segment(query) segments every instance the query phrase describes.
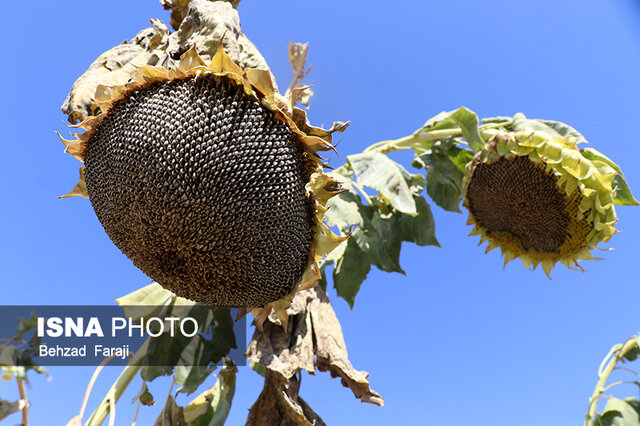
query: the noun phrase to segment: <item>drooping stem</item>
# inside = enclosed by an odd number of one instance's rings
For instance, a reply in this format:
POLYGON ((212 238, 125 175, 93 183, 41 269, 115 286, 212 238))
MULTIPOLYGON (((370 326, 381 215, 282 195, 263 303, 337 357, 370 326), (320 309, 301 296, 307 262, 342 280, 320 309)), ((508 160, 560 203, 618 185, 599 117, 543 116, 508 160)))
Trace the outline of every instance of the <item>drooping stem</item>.
POLYGON ((141 364, 142 358, 147 354, 149 343, 147 339, 137 352, 132 356, 127 365, 107 393, 87 422, 85 426, 100 426, 107 416, 113 409, 115 405, 141 368, 141 364))
POLYGON ((94 372, 87 387, 83 400, 79 414, 79 418, 81 419, 83 418, 87 403, 93 387, 100 373, 104 367, 114 356, 110 356, 112 357, 105 358, 98 366, 94 372))
MULTIPOLYGON (((383 154, 411 148, 417 144, 428 142, 432 142, 453 137, 462 137, 464 132, 459 128, 453 128, 453 129, 417 131, 411 135, 398 139, 381 141, 374 144, 365 149, 364 152, 368 152, 375 151, 383 154)), ((496 134, 499 127, 503 127, 509 124, 507 121, 502 123, 490 123, 483 125, 478 128, 479 132, 483 139, 487 140, 496 134)))
POLYGON ((619 383, 615 383, 606 387, 606 383, 612 373, 616 368, 617 363, 624 358, 630 351, 638 348, 638 336, 633 336, 627 340, 624 344, 617 344, 613 346, 608 354, 603 360, 599 369, 599 378, 594 391, 589 401, 589 405, 584 424, 586 426, 594 425, 594 418, 596 414, 598 400, 602 397, 606 397, 603 393, 619 383))
POLYGON ((17 384, 19 392, 20 398, 24 403, 22 410, 22 420, 21 424, 24 426, 28 426, 28 417, 29 403, 27 397, 26 390, 24 384, 24 380, 20 379, 21 378, 16 377, 17 384))

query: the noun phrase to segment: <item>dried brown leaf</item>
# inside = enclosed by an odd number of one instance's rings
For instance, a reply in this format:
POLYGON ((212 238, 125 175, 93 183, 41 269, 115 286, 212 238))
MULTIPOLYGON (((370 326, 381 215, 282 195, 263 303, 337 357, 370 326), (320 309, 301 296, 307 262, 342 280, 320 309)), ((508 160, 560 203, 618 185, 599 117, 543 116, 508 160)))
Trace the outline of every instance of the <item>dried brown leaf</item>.
MULTIPOLYGON (((172 10, 170 21, 170 25, 177 30, 185 17, 187 13, 190 0, 159 0, 165 10, 172 10)), ((238 8, 237 7, 241 0, 227 0, 234 8, 238 8)))
POLYGON ((340 377, 343 386, 350 388, 356 397, 366 402, 382 406, 385 402, 378 393, 370 389, 367 372, 355 370, 349 360, 341 327, 326 293, 319 286, 297 293, 286 313, 290 315, 288 328, 280 327, 280 321, 271 314, 263 324, 263 332, 256 330, 247 350, 247 358, 251 361, 261 363, 267 367, 267 371, 276 372, 288 381, 302 369, 314 374, 316 366, 320 371, 329 371, 332 377, 340 377))
POLYGON ((284 378, 289 379, 303 368, 311 373, 315 372, 311 318, 306 313, 307 298, 311 296, 310 290, 298 292, 287 312, 290 316, 287 328, 283 328, 279 320, 273 313, 263 323, 263 332, 256 330, 247 350, 248 359, 263 364, 270 370, 279 372, 284 378))
POLYGON ((169 395, 166 402, 164 407, 159 416, 155 421, 154 426, 188 426, 184 418, 183 408, 177 405, 173 397, 169 395))
POLYGON ((191 0, 188 4, 185 14, 177 30, 169 37, 166 56, 160 61, 159 65, 168 67, 190 48, 195 47, 200 56, 208 63, 216 53, 220 39, 224 36, 223 45, 225 51, 233 61, 242 68, 255 68, 268 70, 267 63, 256 47, 249 40, 241 30, 240 22, 238 14, 231 3, 218 1, 214 2, 207 0, 191 0))
POLYGON ((370 385, 367 379, 370 373, 355 370, 350 362, 340 324, 325 292, 318 288, 317 297, 313 298, 309 307, 314 331, 314 337, 316 344, 316 365, 320 371, 329 371, 332 377, 341 377, 343 386, 350 388, 356 397, 362 401, 380 406, 384 406, 384 399, 376 392, 370 389, 370 385))
POLYGON ((285 97, 288 101, 291 111, 298 101, 302 103, 307 108, 309 108, 309 99, 314 95, 310 85, 299 84, 308 74, 311 70, 311 66, 306 67, 306 59, 309 47, 307 43, 296 43, 290 42, 288 49, 288 55, 293 73, 293 80, 286 92, 285 97))
MULTIPOLYGON (((99 113, 99 106, 95 99, 98 87, 124 85, 132 76, 137 68, 147 65, 156 65, 171 69, 176 67, 181 55, 193 47, 207 63, 212 59, 216 52, 220 40, 224 34, 223 46, 232 61, 242 68, 256 68, 268 70, 268 65, 258 50, 242 32, 238 15, 231 3, 218 1, 214 2, 206 0, 165 0, 162 5, 175 10, 184 10, 185 17, 181 18, 178 31, 170 34, 167 26, 159 20, 151 20, 153 27, 142 30, 132 39, 109 50, 98 57, 74 84, 62 107, 62 111, 69 116, 69 122, 74 123, 99 113)), ((274 77, 270 75, 273 87, 277 88, 274 77)))
POLYGON ((135 67, 143 66, 149 64, 154 65, 164 53, 168 41, 169 31, 165 24, 158 20, 150 20, 154 27, 142 30, 134 38, 115 47, 100 55, 74 84, 62 107, 62 111, 67 114, 71 123, 75 123, 82 120, 91 115, 96 115, 98 106, 94 98, 97 85, 118 85, 126 83, 135 71, 135 67))
POLYGON ((278 373, 274 371, 267 370, 265 377, 265 383, 262 392, 250 410, 246 425, 250 426, 267 424, 271 425, 288 426, 292 425, 307 426, 322 426, 326 424, 321 419, 298 394, 300 385, 300 376, 295 376, 288 380, 278 373))
POLYGON ((0 421, 12 414, 13 414, 23 409, 28 403, 24 400, 19 400, 12 402, 0 398, 0 421))

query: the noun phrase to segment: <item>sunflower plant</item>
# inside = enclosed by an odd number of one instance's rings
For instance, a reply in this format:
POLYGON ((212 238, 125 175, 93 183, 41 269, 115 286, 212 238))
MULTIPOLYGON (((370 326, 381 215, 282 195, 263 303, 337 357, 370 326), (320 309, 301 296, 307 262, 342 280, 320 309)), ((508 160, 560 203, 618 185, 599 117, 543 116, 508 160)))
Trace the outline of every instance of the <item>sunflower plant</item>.
POLYGON ((83 162, 78 183, 66 196, 88 197, 106 234, 135 265, 156 281, 117 300, 131 318, 142 316, 134 307, 152 305, 169 310, 201 304, 216 306, 215 316, 204 320, 214 327, 211 341, 175 342, 169 335, 148 343, 137 353, 90 416, 84 421, 85 403, 71 423, 97 425, 115 414, 115 403, 138 375, 143 383, 135 400, 139 407, 157 403, 146 384, 163 375, 172 376, 179 393, 199 393, 187 406, 179 408, 171 391, 158 417, 162 424, 222 424, 234 400, 236 367, 226 355, 241 342, 235 341, 229 307, 238 308, 240 316, 251 313, 256 327, 245 354, 253 370, 265 377, 264 389, 249 412, 247 424, 323 424, 319 415, 299 396, 300 371, 328 371, 362 401, 382 406, 385 399, 371 388, 367 372, 356 370, 350 363, 340 325, 325 291, 329 281, 351 307, 372 266, 384 271, 402 273, 400 254, 403 242, 439 246, 431 205, 460 214, 466 208, 472 231, 489 250, 500 248, 506 263, 519 257, 526 268, 541 267, 548 277, 558 262, 576 270, 617 233, 616 205, 638 205, 620 168, 604 154, 586 146, 586 139, 574 128, 560 122, 515 116, 481 119, 466 107, 436 115, 409 136, 376 143, 330 170, 322 154, 335 149, 332 134, 346 130, 349 122, 337 122, 328 130, 311 125, 306 109, 314 92, 305 84, 307 45, 291 43, 288 54, 295 78, 283 95, 262 55, 241 31, 235 2, 197 0, 160 2, 172 11, 173 32, 158 19, 131 40, 102 54, 75 83, 62 108, 79 132, 62 140, 68 153, 83 162), (141 367, 141 357, 158 361, 170 345, 178 355, 164 367, 141 367), (387 154, 406 150, 414 155, 411 172, 387 154), (217 382, 204 392, 200 387, 216 368, 221 363, 217 382))

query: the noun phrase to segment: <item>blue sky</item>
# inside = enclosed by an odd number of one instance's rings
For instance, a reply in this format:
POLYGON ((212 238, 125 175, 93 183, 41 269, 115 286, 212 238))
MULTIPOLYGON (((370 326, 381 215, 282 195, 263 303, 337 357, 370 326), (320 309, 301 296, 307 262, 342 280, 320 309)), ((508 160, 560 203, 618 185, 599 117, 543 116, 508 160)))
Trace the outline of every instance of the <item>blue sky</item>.
MULTIPOLYGON (((549 281, 542 271, 530 272, 514 261, 504 271, 497 251, 486 256, 466 225, 466 214, 447 213, 433 206, 440 248, 404 245, 401 260, 406 276, 373 270, 359 292, 353 311, 330 290, 354 367, 369 371, 372 387, 386 398, 385 408, 361 404, 339 381, 319 372, 315 377, 303 374, 301 395, 328 424, 388 424, 396 422, 456 425, 564 425, 581 423, 595 383, 598 365, 611 346, 638 331, 640 212, 640 208, 618 207, 620 233, 612 239, 602 261, 584 263, 584 274, 557 267, 549 281)), ((349 119, 353 124, 343 136, 333 167, 376 141, 405 136, 438 112, 466 105, 483 117, 524 112, 528 117, 561 120, 579 129, 594 146, 620 164, 636 196, 640 195, 640 168, 638 164, 638 119, 640 92, 640 11, 633 0, 409 1, 400 2, 342 1, 303 2, 243 0, 239 9, 244 31, 260 49, 283 88, 291 79, 286 47, 290 40, 310 42, 311 81, 315 83, 309 116, 314 125, 349 119)), ((118 297, 151 282, 118 251, 101 228, 87 199, 56 199, 76 184, 79 163, 64 151, 53 130, 66 132, 59 108, 73 82, 99 54, 147 27, 149 18, 169 19, 156 0, 93 2, 68 0, 25 5, 13 1, 3 7, 4 21, 0 29, 2 100, 0 107, 5 133, 0 172, 0 259, 2 304, 110 304, 118 297)), ((32 376, 32 424, 63 424, 77 413, 93 368, 53 368, 51 381, 32 376)), ((247 368, 241 368, 229 424, 242 424, 261 389, 261 378, 247 368)), ((118 425, 130 422, 135 407, 128 403, 138 390, 136 382, 118 404, 118 425)), ((91 410, 121 370, 114 366, 101 375, 90 403, 91 410)), ((157 401, 163 401, 170 383, 160 380, 150 385, 157 401)), ((0 382, 0 398, 17 399, 15 383, 0 382)), ((138 424, 151 424, 160 409, 144 407, 138 424)), ((392 157, 411 167, 408 153, 392 157)), ((630 387, 625 395, 638 395, 630 387)), ((7 423, 20 421, 16 414, 7 423)))

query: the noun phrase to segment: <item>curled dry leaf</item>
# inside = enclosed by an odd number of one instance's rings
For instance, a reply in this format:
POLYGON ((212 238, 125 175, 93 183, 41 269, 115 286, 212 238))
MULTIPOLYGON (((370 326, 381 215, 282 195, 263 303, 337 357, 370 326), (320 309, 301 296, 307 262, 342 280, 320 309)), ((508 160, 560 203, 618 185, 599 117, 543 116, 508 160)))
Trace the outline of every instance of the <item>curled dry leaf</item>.
POLYGON ((301 102, 306 108, 309 108, 309 102, 314 93, 313 92, 310 85, 299 84, 308 74, 311 70, 311 66, 306 67, 306 59, 309 47, 307 43, 296 43, 290 42, 288 49, 288 55, 294 76, 291 84, 285 93, 285 97, 288 101, 290 111, 295 106, 297 102, 301 102))
MULTIPOLYGON (((165 9, 166 10, 172 10, 170 24, 174 29, 178 29, 181 23, 185 17, 188 11, 188 7, 191 0, 160 0, 160 2, 165 9)), ((241 0, 227 0, 234 8, 238 8, 237 7, 241 0)))
POLYGON ((275 371, 267 370, 265 377, 265 383, 262 391, 257 400, 250 409, 246 425, 250 426, 270 424, 285 425, 316 426, 322 426, 326 424, 321 419, 298 394, 300 385, 300 376, 294 376, 288 380, 275 371))
MULTIPOLYGON (((233 61, 242 68, 268 69, 267 63, 256 47, 244 34, 241 30, 241 25, 237 11, 233 8, 231 3, 218 1, 214 2, 207 0, 191 0, 188 4, 185 15, 176 31, 169 37, 167 49, 167 61, 178 61, 181 55, 194 46, 205 62, 210 62, 217 50, 219 40, 224 36, 223 45, 225 51, 233 61)), ((159 65, 171 68, 172 63, 161 63, 159 65)), ((272 81, 275 87, 275 80, 272 76, 272 81)))
MULTIPOLYGON (((133 39, 124 42, 100 55, 74 84, 62 107, 63 113, 67 114, 71 124, 99 114, 99 104, 95 99, 97 86, 122 86, 134 77, 138 68, 148 65, 172 69, 176 67, 182 54, 193 47, 208 64, 216 52, 220 38, 224 35, 223 46, 230 58, 243 69, 252 68, 268 70, 267 63, 254 45, 241 31, 239 18, 236 10, 228 2, 201 0, 192 0, 185 5, 186 14, 177 31, 170 34, 168 27, 158 19, 151 20, 153 27, 142 30, 133 39)), ((275 79, 271 74, 272 85, 275 89, 275 79)), ((182 4, 182 0, 176 0, 170 3, 182 4)))
POLYGON ((28 403, 24 400, 19 400, 12 402, 0 398, 0 421, 12 414, 13 414, 23 409, 28 403))
POLYGON ((367 372, 355 370, 349 360, 340 324, 325 292, 319 286, 297 293, 287 311, 289 318, 287 326, 283 328, 275 315, 268 316, 263 324, 263 332, 256 330, 249 345, 246 356, 251 361, 261 363, 267 367, 267 373, 277 372, 286 382, 302 369, 314 374, 316 366, 320 371, 329 371, 332 377, 340 377, 343 386, 350 388, 356 397, 363 401, 382 406, 385 402, 378 393, 370 389, 367 372))
POLYGON ((155 65, 164 53, 168 42, 169 30, 164 23, 158 20, 151 20, 153 27, 142 30, 133 38, 101 54, 90 66, 81 77, 76 80, 62 107, 63 113, 67 114, 71 123, 75 123, 97 113, 99 107, 94 98, 96 88, 98 84, 107 85, 118 85, 125 84, 137 68, 148 64, 155 65))
POLYGON ((164 407, 154 424, 154 426, 187 426, 187 423, 184 418, 183 408, 177 405, 173 396, 169 395, 167 399, 164 407))

